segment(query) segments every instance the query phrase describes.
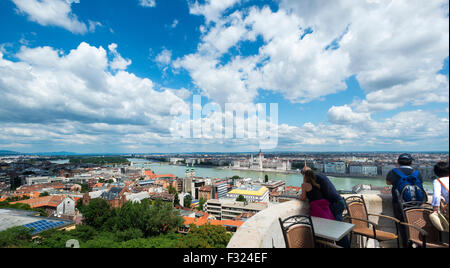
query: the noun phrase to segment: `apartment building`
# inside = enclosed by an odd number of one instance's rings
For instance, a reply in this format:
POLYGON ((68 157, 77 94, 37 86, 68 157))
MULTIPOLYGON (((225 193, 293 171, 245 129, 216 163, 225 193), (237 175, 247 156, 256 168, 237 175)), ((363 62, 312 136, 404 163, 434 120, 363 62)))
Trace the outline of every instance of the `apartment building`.
POLYGON ((238 197, 242 195, 249 202, 269 202, 269 191, 267 187, 263 186, 255 186, 252 185, 248 186, 244 186, 240 188, 235 189, 227 193, 227 198, 233 199, 237 199, 238 197))
POLYGON ((267 208, 269 204, 265 203, 253 203, 239 202, 231 200, 225 200, 211 199, 205 204, 205 208, 206 212, 217 219, 222 220, 230 220, 234 219, 244 213, 253 213, 255 214, 267 208))

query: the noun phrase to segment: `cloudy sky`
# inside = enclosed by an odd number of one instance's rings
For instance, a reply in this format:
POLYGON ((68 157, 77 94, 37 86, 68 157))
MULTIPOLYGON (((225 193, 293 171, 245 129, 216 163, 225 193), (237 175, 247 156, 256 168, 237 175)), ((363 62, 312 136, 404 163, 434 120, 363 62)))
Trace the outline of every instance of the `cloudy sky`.
MULTIPOLYGON (((1 0, 0 5, 0 123, 0 149, 26 152, 131 153, 219 151, 232 152, 255 151, 261 147, 254 138, 224 138, 205 134, 203 139, 188 139, 173 135, 174 110, 191 111, 194 95, 202 95, 202 104, 215 103, 221 107, 228 103, 239 109, 261 103, 278 103, 278 121, 274 126, 278 134, 278 144, 275 151, 449 151, 449 0, 443 0, 114 0, 1 0)), ((212 124, 225 120, 221 114, 211 113, 203 117, 202 121, 212 124)))

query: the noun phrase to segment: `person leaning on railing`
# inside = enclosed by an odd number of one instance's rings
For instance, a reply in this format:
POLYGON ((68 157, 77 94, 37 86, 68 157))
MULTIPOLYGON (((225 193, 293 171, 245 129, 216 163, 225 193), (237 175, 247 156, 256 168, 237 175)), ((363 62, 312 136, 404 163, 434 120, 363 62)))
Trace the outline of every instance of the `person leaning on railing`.
MULTIPOLYGON (((345 209, 345 202, 344 198, 340 195, 333 184, 327 176, 317 173, 313 173, 316 177, 316 181, 320 186, 320 191, 323 196, 330 204, 330 209, 334 217, 338 221, 343 221, 343 213, 345 209)), ((340 246, 344 248, 350 248, 350 241, 346 235, 342 240, 337 243, 340 246)), ((301 172, 303 176, 307 171, 312 171, 312 169, 308 167, 305 162, 305 166, 301 172)))
POLYGON ((448 206, 449 198, 449 161, 445 162, 441 161, 434 166, 434 172, 437 177, 433 183, 433 194, 432 205, 435 212, 432 218, 433 224, 441 231, 447 232, 448 237, 448 232, 449 210, 448 206))
POLYGON ((432 206, 435 211, 439 211, 441 208, 441 200, 444 199, 446 204, 448 204, 449 198, 449 193, 448 189, 449 185, 449 162, 442 162, 437 163, 434 167, 434 172, 437 178, 433 183, 433 193, 432 206))

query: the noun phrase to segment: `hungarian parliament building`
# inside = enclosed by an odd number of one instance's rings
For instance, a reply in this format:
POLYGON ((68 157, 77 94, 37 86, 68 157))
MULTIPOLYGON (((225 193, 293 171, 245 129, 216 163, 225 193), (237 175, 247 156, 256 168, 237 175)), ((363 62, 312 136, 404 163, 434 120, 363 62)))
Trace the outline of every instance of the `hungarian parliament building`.
POLYGON ((261 151, 260 151, 256 158, 252 154, 250 158, 246 159, 237 160, 233 162, 233 168, 239 169, 262 170, 270 170, 287 171, 291 170, 291 162, 288 160, 283 160, 275 158, 273 159, 266 159, 261 151))

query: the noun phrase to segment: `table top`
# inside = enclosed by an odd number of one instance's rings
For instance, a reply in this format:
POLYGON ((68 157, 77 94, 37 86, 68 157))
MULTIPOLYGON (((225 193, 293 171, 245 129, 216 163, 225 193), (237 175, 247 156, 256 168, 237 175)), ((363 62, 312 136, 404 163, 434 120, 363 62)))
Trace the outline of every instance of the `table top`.
POLYGON ((311 217, 315 233, 317 237, 333 241, 340 241, 342 238, 353 230, 354 226, 353 224, 320 218, 315 217, 311 217))

